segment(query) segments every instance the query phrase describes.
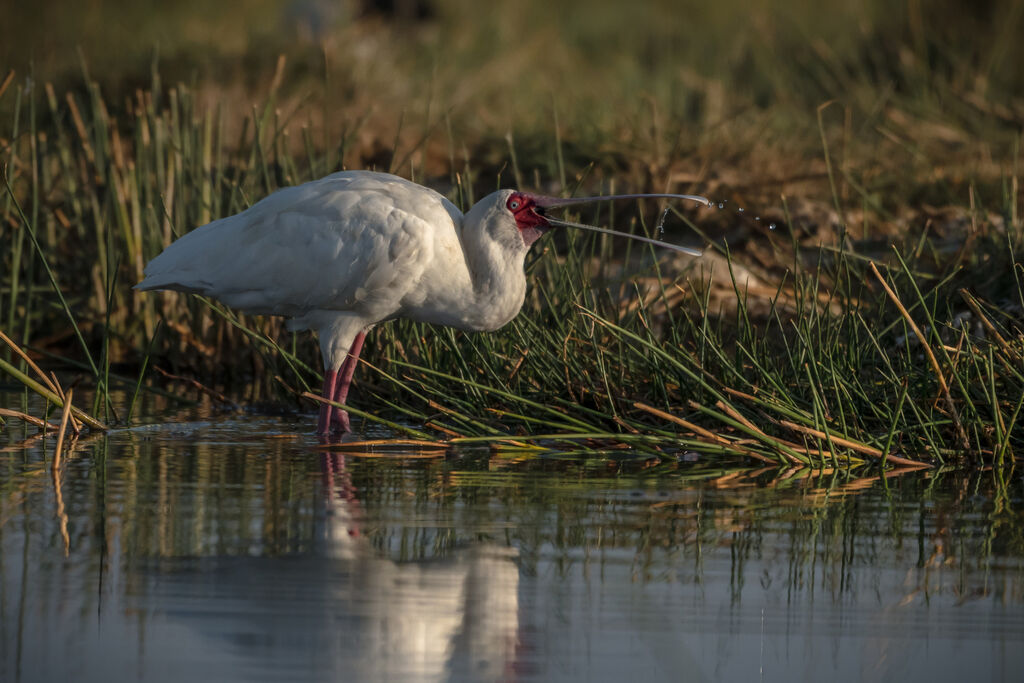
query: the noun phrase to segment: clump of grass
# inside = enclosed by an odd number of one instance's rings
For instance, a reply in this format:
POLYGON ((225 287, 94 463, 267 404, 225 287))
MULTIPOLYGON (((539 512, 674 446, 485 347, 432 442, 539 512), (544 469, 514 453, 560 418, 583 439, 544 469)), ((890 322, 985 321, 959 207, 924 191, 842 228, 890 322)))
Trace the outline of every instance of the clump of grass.
MULTIPOLYGON (((516 318, 507 334, 482 336, 430 335, 423 327, 402 322, 380 332, 382 345, 392 350, 383 366, 367 368, 409 397, 433 397, 430 405, 414 401, 407 415, 443 432, 494 441, 517 434, 519 439, 557 442, 561 434, 596 443, 622 443, 644 452, 692 450, 737 454, 781 464, 846 465, 860 462, 905 463, 971 459, 1007 463, 1022 439, 1018 419, 1024 396, 1024 341, 1004 312, 972 303, 972 325, 962 325, 959 301, 975 299, 947 280, 922 291, 919 276, 899 255, 883 276, 874 263, 845 258, 831 276, 838 286, 827 293, 830 300, 842 302, 838 314, 820 305, 822 277, 797 270, 790 286, 795 310, 785 311, 779 302, 788 286, 782 283, 763 314, 754 316, 742 283, 736 282, 736 308, 730 317, 708 309, 707 299, 691 295, 680 301, 669 298, 673 285, 635 293, 639 308, 609 293, 608 285, 585 287, 571 263, 586 241, 571 241, 567 255, 545 254, 535 268, 550 264, 559 274, 537 288, 547 301, 533 314, 516 318)), ((385 401, 388 391, 370 392, 385 401)))
MULTIPOLYGON (((149 84, 115 105, 91 78, 61 98, 47 82, 39 89, 4 78, 0 102, 12 115, 0 123, 0 162, 6 165, 7 192, 0 200, 0 322, 29 351, 53 353, 82 365, 98 389, 92 412, 112 422, 123 419, 108 397, 112 382, 143 390, 155 383, 144 371, 155 362, 246 402, 269 400, 310 408, 298 398, 320 381, 314 343, 285 333, 279 320, 240 315, 210 301, 171 293, 142 297, 130 290, 147 261, 177 236, 212 219, 238 212, 269 192, 352 165, 397 171, 440 188, 463 207, 495 186, 515 182, 556 192, 691 189, 752 211, 674 212, 668 229, 686 224, 713 243, 708 257, 698 261, 668 261, 647 248, 569 232, 549 239, 527 266, 533 286, 522 315, 498 334, 470 335, 401 321, 380 328, 357 378, 357 408, 425 438, 534 447, 623 448, 664 457, 691 450, 776 463, 845 466, 868 462, 1010 461, 1021 440, 1022 377, 1019 138, 1012 135, 1015 101, 988 112, 978 105, 928 129, 941 115, 923 96, 901 91, 868 106, 872 71, 859 62, 841 79, 853 94, 832 106, 812 107, 795 155, 764 163, 781 145, 756 143, 750 131, 773 130, 771 112, 718 124, 664 115, 666 101, 653 95, 645 117, 630 108, 630 130, 651 130, 649 139, 615 137, 613 117, 585 135, 586 110, 552 105, 549 120, 464 141, 468 125, 428 106, 387 129, 365 112, 343 111, 341 136, 331 135, 326 104, 294 99, 281 91, 287 60, 280 59, 264 101, 247 112, 200 105, 204 90, 180 84, 169 87, 154 66, 149 84), (691 145, 681 143, 698 123, 708 130, 691 145), (118 378, 117 365, 130 366, 130 378, 118 378), (986 135, 973 145, 967 129, 986 135)), ((663 208, 649 205, 582 217, 647 232, 663 208)), ((953 81, 929 82, 917 56, 898 81, 950 95, 953 81)), ((841 58, 824 48, 821 69, 838 69, 841 58)), ((3 368, 23 383, 15 360, 3 368)))

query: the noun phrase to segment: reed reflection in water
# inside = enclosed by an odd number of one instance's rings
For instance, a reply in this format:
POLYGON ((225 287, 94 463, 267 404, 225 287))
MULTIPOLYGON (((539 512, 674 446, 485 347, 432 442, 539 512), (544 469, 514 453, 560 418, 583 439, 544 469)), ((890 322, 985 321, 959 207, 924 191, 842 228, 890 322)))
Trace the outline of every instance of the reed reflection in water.
POLYGON ((733 469, 710 464, 504 457, 485 453, 430 458, 321 451, 289 422, 246 420, 245 425, 227 420, 129 431, 78 443, 54 480, 41 439, 9 439, 0 456, 0 679, 13 681, 126 679, 161 680, 677 680, 682 673, 697 680, 791 680, 795 677, 945 679, 957 675, 1010 680, 1024 674, 1024 573, 1020 478, 981 474, 921 473, 888 477, 733 469))

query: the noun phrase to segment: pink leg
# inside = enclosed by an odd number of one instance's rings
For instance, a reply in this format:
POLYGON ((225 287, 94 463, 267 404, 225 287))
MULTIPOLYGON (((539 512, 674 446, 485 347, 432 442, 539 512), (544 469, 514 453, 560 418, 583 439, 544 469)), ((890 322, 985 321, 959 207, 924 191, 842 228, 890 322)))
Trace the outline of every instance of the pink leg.
MULTIPOLYGON (((363 346, 366 333, 361 331, 355 338, 344 363, 338 373, 338 380, 335 386, 332 400, 338 403, 345 403, 347 398, 359 355, 363 346)), ((347 412, 337 408, 333 416, 335 428, 342 433, 349 433, 351 429, 347 412)))
MULTIPOLYGON (((328 434, 333 415, 337 409, 327 404, 321 404, 317 430, 317 434, 322 436, 328 434)), ((323 388, 321 396, 326 399, 333 400, 338 377, 338 373, 328 368, 325 373, 323 388)))
POLYGON ((356 490, 351 481, 351 474, 346 471, 345 458, 343 454, 335 453, 324 453, 322 457, 322 464, 324 476, 325 496, 328 513, 333 519, 328 523, 339 524, 347 524, 347 531, 349 536, 357 538, 360 534, 360 520, 362 516, 359 501, 356 495, 356 490))

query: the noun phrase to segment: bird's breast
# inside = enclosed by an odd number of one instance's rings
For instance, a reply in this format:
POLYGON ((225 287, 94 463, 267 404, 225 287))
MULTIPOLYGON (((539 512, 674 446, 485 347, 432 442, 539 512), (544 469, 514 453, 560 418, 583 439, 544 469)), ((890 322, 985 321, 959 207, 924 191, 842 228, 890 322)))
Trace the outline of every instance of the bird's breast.
POLYGON ((521 278, 521 282, 505 282, 501 288, 483 289, 457 285, 453 277, 441 286, 426 288, 417 293, 412 292, 405 308, 405 316, 418 321, 449 326, 468 331, 495 331, 510 322, 521 310, 525 297, 525 278, 521 278))

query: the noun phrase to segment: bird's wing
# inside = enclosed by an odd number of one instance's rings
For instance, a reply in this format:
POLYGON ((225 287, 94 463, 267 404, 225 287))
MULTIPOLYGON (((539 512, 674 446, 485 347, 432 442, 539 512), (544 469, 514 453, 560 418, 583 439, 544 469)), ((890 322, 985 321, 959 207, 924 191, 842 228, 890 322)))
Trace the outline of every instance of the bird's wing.
POLYGON ((238 215, 204 225, 175 242, 149 264, 139 289, 173 289, 210 295, 234 307, 253 312, 297 317, 316 310, 351 311, 373 320, 385 319, 400 309, 402 298, 417 282, 432 257, 438 231, 456 232, 458 210, 439 194, 393 176, 368 173, 343 173, 277 192, 238 215))

